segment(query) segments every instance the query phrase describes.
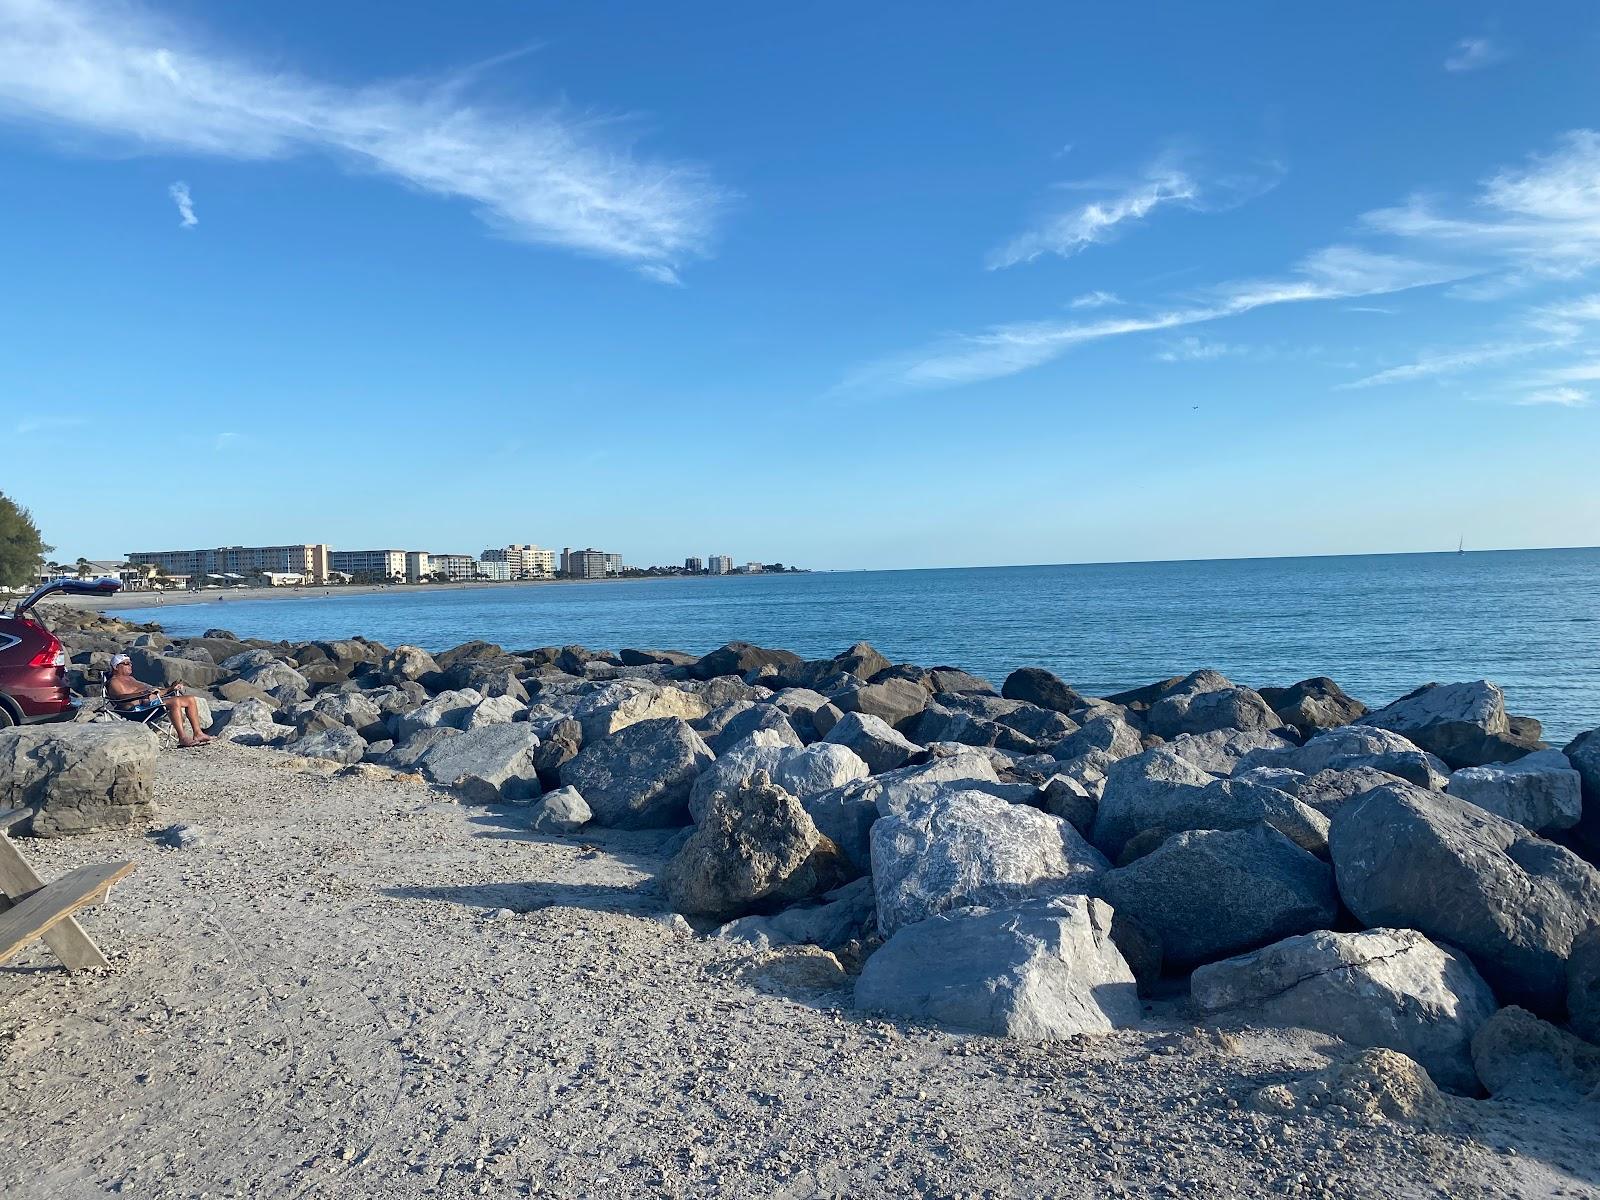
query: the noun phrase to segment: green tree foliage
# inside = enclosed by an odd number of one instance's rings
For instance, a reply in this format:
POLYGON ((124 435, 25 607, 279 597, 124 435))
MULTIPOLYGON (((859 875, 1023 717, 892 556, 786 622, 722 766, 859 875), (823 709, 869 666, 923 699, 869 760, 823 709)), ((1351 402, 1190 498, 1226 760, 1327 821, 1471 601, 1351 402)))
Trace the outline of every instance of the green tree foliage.
POLYGON ((34 581, 44 556, 54 548, 43 543, 39 530, 27 510, 0 493, 0 586, 21 587, 34 581))

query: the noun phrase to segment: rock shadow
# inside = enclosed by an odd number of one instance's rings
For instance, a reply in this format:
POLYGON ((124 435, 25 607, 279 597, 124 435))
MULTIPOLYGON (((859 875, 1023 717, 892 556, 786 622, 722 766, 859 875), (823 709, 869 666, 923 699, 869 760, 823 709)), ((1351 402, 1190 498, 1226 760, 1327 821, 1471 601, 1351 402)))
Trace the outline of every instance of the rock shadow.
POLYGON ((553 907, 581 908, 647 917, 666 910, 652 877, 625 884, 536 882, 508 882, 435 887, 407 886, 382 889, 382 894, 397 899, 439 900, 491 912, 498 909, 508 909, 515 913, 530 913, 553 907))

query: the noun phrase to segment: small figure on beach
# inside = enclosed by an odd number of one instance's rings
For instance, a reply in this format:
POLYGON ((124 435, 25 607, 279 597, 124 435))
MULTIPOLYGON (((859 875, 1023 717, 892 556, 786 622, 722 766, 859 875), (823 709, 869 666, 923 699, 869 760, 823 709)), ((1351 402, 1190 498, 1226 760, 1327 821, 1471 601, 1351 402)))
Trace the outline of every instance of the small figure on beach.
POLYGON ((158 705, 163 705, 183 747, 205 744, 213 740, 201 728, 198 702, 193 697, 182 694, 182 684, 177 684, 164 689, 143 684, 134 675, 129 655, 118 653, 111 660, 111 672, 106 682, 106 694, 120 712, 139 713, 158 705), (185 732, 185 720, 189 728, 185 732))

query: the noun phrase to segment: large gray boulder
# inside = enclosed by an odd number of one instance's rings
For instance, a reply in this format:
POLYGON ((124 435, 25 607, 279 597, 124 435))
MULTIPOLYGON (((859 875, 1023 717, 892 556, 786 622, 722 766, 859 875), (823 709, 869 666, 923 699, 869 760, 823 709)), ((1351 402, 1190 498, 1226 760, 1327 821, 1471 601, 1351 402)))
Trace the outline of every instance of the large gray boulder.
POLYGON ((165 654, 135 647, 128 651, 137 678, 144 683, 163 687, 180 684, 193 689, 203 689, 221 681, 226 673, 214 664, 207 655, 200 655, 205 661, 165 654))
POLYGON ((1393 774, 1368 767, 1355 767, 1344 769, 1326 769, 1305 778, 1295 791, 1296 798, 1330 818, 1350 801, 1375 789, 1406 781, 1393 774))
MULTIPOLYGON (((720 756, 754 733, 761 732, 773 735, 777 742, 798 750, 806 744, 783 710, 771 704, 740 703, 726 708, 738 707, 741 711, 730 714, 713 736, 700 724, 695 725, 715 753, 720 756)), ((708 722, 714 714, 708 714, 708 722)), ((809 713, 805 717, 809 724, 809 713)))
POLYGON ((1219 775, 1231 775, 1245 757, 1261 750, 1279 750, 1292 748, 1294 744, 1278 734, 1266 729, 1235 730, 1223 729, 1196 734, 1182 734, 1165 742, 1164 749, 1205 771, 1219 775))
POLYGON ((1537 738, 1530 739, 1513 732, 1500 687, 1486 680, 1470 682, 1428 685, 1360 718, 1360 723, 1397 732, 1447 763, 1452 769, 1514 760, 1538 747, 1537 738))
POLYGON ((585 741, 597 741, 640 721, 668 717, 692 721, 705 717, 711 708, 704 696, 672 687, 658 687, 634 680, 617 680, 580 701, 572 714, 581 724, 585 741))
POLYGON ((367 741, 354 730, 342 724, 311 732, 296 739, 284 747, 288 752, 302 757, 322 759, 348 765, 361 762, 367 753, 367 741))
POLYGON ((1309 739, 1303 746, 1250 751, 1240 761, 1237 770, 1267 767, 1292 769, 1310 776, 1325 770, 1351 770, 1361 768, 1384 771, 1422 787, 1443 790, 1450 770, 1441 758, 1425 752, 1401 734, 1385 729, 1360 725, 1352 725, 1321 733, 1309 739))
POLYGON ((438 674, 441 669, 429 653, 412 645, 399 645, 381 659, 381 674, 393 682, 416 682, 427 676, 438 674))
POLYGON ((1494 995, 1465 956, 1408 929, 1377 929, 1354 933, 1318 931, 1285 939, 1255 952, 1198 967, 1189 980, 1193 1003, 1202 1013, 1262 1024, 1301 1027, 1335 1035, 1354 1048, 1380 1046, 1400 1051, 1422 1064, 1439 1086, 1472 1095, 1478 1083, 1471 1056, 1471 1038, 1498 1007, 1494 995))
POLYGON ((38 725, 0 730, 0 809, 25 808, 35 810, 26 831, 38 837, 56 837, 127 828, 147 823, 155 816, 153 785, 159 741, 153 733, 133 722, 38 725))
POLYGON ((745 786, 758 771, 765 771, 777 786, 802 799, 868 776, 868 767, 855 753, 844 746, 824 744, 795 748, 779 733, 769 730, 758 730, 717 758, 694 780, 689 803, 690 816, 697 822, 709 807, 712 796, 719 792, 734 792, 745 786))
POLYGON ((1587 930, 1575 939, 1571 948, 1567 968, 1567 1007, 1569 1022, 1574 1031, 1591 1042, 1600 1043, 1600 924, 1587 930))
POLYGON ((473 711, 485 698, 479 693, 469 688, 442 692, 413 710, 399 714, 392 719, 391 728, 397 742, 404 743, 424 729, 442 726, 458 729, 463 727, 473 711))
POLYGON ((1096 877, 1110 865, 1069 823, 1033 808, 1012 804, 982 792, 967 790, 940 795, 903 813, 884 817, 871 827, 870 848, 879 930, 885 935, 947 909, 964 906, 1008 907, 1025 898, 1088 891, 1096 877))
POLYGON ((429 781, 452 788, 464 799, 476 803, 518 802, 538 797, 540 793, 535 757, 538 741, 528 724, 519 722, 485 725, 463 731, 460 736, 443 740, 423 754, 417 764, 429 781))
POLYGON ((1092 752, 1102 752, 1116 760, 1139 754, 1144 746, 1139 731, 1125 719, 1116 713, 1104 712, 1090 716, 1081 723, 1079 729, 1050 746, 1051 755, 1062 761, 1071 760, 1092 752))
POLYGON ((823 740, 828 743, 843 746, 854 752, 867 766, 870 773, 877 774, 893 770, 905 765, 921 748, 907 739, 881 718, 857 712, 847 712, 841 720, 835 724, 823 740))
POLYGON ((653 828, 678 826, 689 822, 688 799, 696 776, 714 760, 711 751, 690 726, 679 717, 660 717, 639 722, 587 746, 560 768, 560 783, 578 788, 589 804, 599 824, 623 828, 653 828))
POLYGON ((1454 798, 1399 783, 1372 791, 1341 808, 1331 822, 1330 849, 1342 901, 1364 925, 1410 927, 1466 952, 1503 1001, 1558 1015, 1566 999, 1566 959, 1576 936, 1600 920, 1600 873, 1566 849, 1533 836, 1526 828, 1454 798))
POLYGON ((1187 830, 1223 830, 1244 828, 1263 822, 1280 831, 1307 852, 1326 858, 1329 818, 1278 789, 1236 779, 1216 779, 1199 789, 1184 787, 1163 792, 1150 789, 1142 794, 1146 807, 1136 814, 1142 832, 1124 844, 1118 854, 1119 865, 1149 850, 1173 834, 1187 830))
POLYGON ((381 740, 389 735, 381 708, 372 699, 359 693, 333 692, 317 697, 312 707, 314 711, 330 718, 337 723, 354 729, 369 741, 381 740))
POLYGON ((242 678, 256 687, 272 695, 281 701, 304 698, 309 695, 311 688, 310 682, 304 674, 282 661, 272 660, 243 673, 242 678))
POLYGON ((1049 1040, 1102 1033, 1138 1024, 1142 1014, 1134 977, 1111 938, 1112 912, 1105 903, 1080 895, 1067 895, 998 910, 966 906, 902 928, 868 959, 855 986, 855 1002, 861 1008, 990 1035, 1029 1040, 1049 1040))
POLYGON ((1581 734, 1564 747, 1563 752, 1572 767, 1579 774, 1583 806, 1583 814, 1574 834, 1593 860, 1600 856, 1600 728, 1581 734))
POLYGON ((1009 786, 1002 784, 991 762, 982 754, 967 752, 848 783, 801 799, 820 830, 838 846, 852 872, 864 874, 870 871, 870 829, 880 816, 901 813, 942 793, 965 789, 999 792, 1009 786))
POLYGON ((1291 935, 1328 927, 1337 915, 1337 900, 1331 868, 1269 826, 1258 825, 1245 829, 1192 831, 1176 834, 1151 853, 1125 866, 1104 873, 1097 882, 1097 891, 1123 917, 1133 920, 1159 942, 1166 962, 1174 966, 1188 966, 1251 949, 1291 935))
POLYGON ((227 740, 253 746, 276 745, 288 739, 292 732, 289 728, 276 722, 275 715, 278 710, 275 704, 261 699, 249 698, 236 703, 228 712, 226 720, 216 735, 227 740))
POLYGON ((1561 750, 1549 749, 1535 752, 1507 764, 1461 768, 1450 775, 1446 791, 1453 796, 1540 833, 1573 828, 1579 821, 1582 811, 1581 779, 1561 750))
POLYGON ((1161 746, 1118 761, 1108 769, 1096 816, 1092 841, 1101 851, 1114 860, 1119 856, 1127 842, 1150 826, 1155 816, 1181 807, 1203 805, 1200 793, 1214 781, 1212 775, 1161 746))
POLYGON ((592 812, 580 793, 573 787, 562 787, 544 795, 531 809, 529 827, 533 832, 542 833, 569 834, 580 829, 592 819, 592 812))
POLYGON ((770 916, 755 915, 739 918, 720 927, 713 934, 718 940, 747 942, 763 949, 781 945, 810 944, 831 950, 866 938, 874 932, 874 898, 870 878, 858 878, 809 902, 801 902, 770 916))
POLYGON ((1367 706, 1347 694, 1332 680, 1326 677, 1313 677, 1284 688, 1260 688, 1259 692, 1276 713, 1282 723, 1308 735, 1349 724, 1367 713, 1367 706))
POLYGON ((1003 698, 1021 701, 1063 714, 1068 714, 1084 706, 1085 698, 1051 672, 1038 667, 1023 667, 1012 672, 1003 683, 1001 693, 1003 698))
POLYGON ((662 870, 659 881, 672 908, 680 913, 727 918, 745 913, 760 905, 779 906, 831 889, 840 882, 836 848, 820 834, 797 800, 772 782, 765 772, 758 772, 745 786, 733 793, 717 792, 690 838, 662 870))
POLYGON ((1600 1086, 1600 1048, 1584 1041, 1517 1006, 1504 1007, 1480 1027, 1472 1042, 1474 1067, 1485 1089, 1496 1099, 1548 1104, 1571 1104, 1594 1097, 1600 1086))
POLYGON ((914 723, 930 702, 930 693, 916 682, 888 677, 880 682, 861 685, 843 692, 834 698, 833 703, 843 712, 858 712, 879 717, 887 723, 902 731, 914 723))
POLYGON ((1146 718, 1149 731, 1166 739, 1186 733, 1203 733, 1215 730, 1271 729, 1282 723, 1260 694, 1250 689, 1236 686, 1213 671, 1195 673, 1151 706, 1146 718))
POLYGON ((742 676, 769 666, 780 669, 801 664, 803 660, 791 651, 769 649, 738 641, 730 642, 698 659, 688 670, 696 679, 708 680, 721 676, 737 675, 742 676))

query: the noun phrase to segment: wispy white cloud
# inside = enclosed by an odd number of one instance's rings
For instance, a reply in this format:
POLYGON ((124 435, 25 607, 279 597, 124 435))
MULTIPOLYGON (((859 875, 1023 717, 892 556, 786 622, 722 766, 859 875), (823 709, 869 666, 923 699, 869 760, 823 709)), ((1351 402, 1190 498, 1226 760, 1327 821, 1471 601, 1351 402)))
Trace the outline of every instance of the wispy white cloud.
POLYGON ((1589 393, 1575 387, 1563 386, 1526 393, 1513 402, 1521 406, 1556 406, 1573 408, 1590 406, 1591 400, 1589 393))
POLYGON ((1155 355, 1156 360, 1169 363, 1205 361, 1246 354, 1246 347, 1210 340, 1190 335, 1170 342, 1155 355))
POLYGON ((31 416, 24 418, 14 425, 14 434, 20 437, 45 432, 84 427, 87 423, 86 418, 73 416, 31 416))
POLYGON ((180 227, 186 229, 194 228, 199 223, 195 214, 189 187, 186 182, 178 181, 170 185, 168 191, 178 210, 180 217, 180 227))
POLYGON ((1344 305, 1344 311, 1370 314, 1389 315, 1395 315, 1398 310, 1388 307, 1373 305, 1344 305))
POLYGON ((1422 355, 1413 361, 1380 371, 1340 386, 1341 390, 1361 389, 1388 384, 1459 374, 1480 367, 1499 364, 1563 347, 1569 344, 1565 339, 1499 343, 1430 352, 1422 355))
POLYGON ((1487 37, 1467 37, 1458 41, 1444 61, 1444 67, 1447 71, 1456 72, 1472 71, 1498 63, 1507 57, 1507 50, 1487 37))
POLYGON ((1076 310, 1087 310, 1119 305, 1124 303, 1116 294, 1101 290, 1096 290, 1078 296, 1071 301, 1069 307, 1076 310))
POLYGON ((243 435, 234 431, 224 431, 216 434, 213 443, 213 450, 219 452, 230 448, 240 442, 243 435))
POLYGON ((1382 295, 1451 281, 1463 276, 1460 267, 1375 253, 1351 246, 1330 246, 1308 256, 1284 277, 1238 281, 1219 286, 1199 301, 1143 315, 1070 322, 1041 321, 995 326, 981 333, 950 338, 922 350, 873 363, 850 374, 838 389, 847 393, 900 391, 952 386, 1002 377, 1044 364, 1081 345, 1106 339, 1206 323, 1281 304, 1382 295))
POLYGON ((656 279, 705 249, 724 196, 694 165, 636 159, 618 137, 617 122, 563 111, 504 110, 471 104, 462 95, 472 73, 429 82, 404 81, 355 87, 319 82, 196 47, 196 39, 125 6, 81 0, 0 0, 0 117, 99 136, 119 151, 140 150, 262 160, 315 151, 427 192, 472 202, 483 220, 508 237, 647 266, 656 279))

